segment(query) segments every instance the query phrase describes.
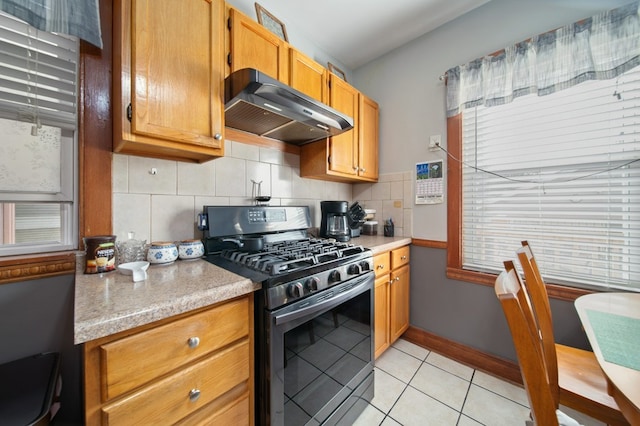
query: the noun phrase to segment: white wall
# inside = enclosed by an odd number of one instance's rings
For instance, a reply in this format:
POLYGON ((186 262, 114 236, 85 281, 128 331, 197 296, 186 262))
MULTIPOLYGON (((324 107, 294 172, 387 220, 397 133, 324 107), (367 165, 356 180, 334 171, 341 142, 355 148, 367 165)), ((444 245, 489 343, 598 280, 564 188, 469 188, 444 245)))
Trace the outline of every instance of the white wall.
MULTIPOLYGON (((445 154, 430 152, 427 148, 430 135, 440 134, 446 148, 445 85, 437 78, 449 69, 533 36, 631 2, 626 0, 494 0, 426 35, 354 71, 354 85, 380 104, 380 173, 393 173, 413 171, 417 162, 429 161, 442 158, 446 161, 445 154)), ((444 204, 413 206, 413 237, 446 242, 446 199, 444 204)))

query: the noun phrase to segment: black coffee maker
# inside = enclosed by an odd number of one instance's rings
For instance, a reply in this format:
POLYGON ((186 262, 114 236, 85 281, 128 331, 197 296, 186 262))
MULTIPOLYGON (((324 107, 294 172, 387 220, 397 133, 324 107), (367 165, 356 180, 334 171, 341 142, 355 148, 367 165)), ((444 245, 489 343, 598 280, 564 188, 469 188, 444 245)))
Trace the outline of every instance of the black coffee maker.
POLYGON ((320 232, 320 236, 324 238, 332 238, 338 241, 343 242, 349 241, 351 237, 351 232, 349 227, 347 214, 348 210, 348 201, 321 201, 321 215, 322 213, 320 232))

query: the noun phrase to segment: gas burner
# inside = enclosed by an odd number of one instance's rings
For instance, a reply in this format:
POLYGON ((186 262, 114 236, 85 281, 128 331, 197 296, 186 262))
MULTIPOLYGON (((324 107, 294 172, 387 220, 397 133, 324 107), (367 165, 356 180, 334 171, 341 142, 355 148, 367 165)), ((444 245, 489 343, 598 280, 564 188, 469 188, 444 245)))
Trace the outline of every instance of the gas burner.
POLYGON ((304 239, 288 240, 265 244, 264 250, 257 252, 247 252, 240 249, 226 249, 221 252, 221 256, 230 261, 272 276, 287 273, 308 267, 330 263, 342 258, 346 258, 366 251, 363 247, 327 239, 306 238, 304 239))

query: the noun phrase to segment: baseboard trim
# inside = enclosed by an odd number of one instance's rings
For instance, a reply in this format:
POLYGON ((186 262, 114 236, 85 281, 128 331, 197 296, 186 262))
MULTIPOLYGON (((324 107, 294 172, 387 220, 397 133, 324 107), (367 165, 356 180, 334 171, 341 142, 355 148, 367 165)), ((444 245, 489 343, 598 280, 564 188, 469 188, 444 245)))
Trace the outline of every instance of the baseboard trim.
POLYGON ((511 361, 492 355, 483 352, 473 348, 447 339, 413 326, 410 326, 402 337, 406 340, 420 346, 438 353, 475 369, 477 369, 515 384, 522 385, 522 380, 519 368, 517 364, 511 361))

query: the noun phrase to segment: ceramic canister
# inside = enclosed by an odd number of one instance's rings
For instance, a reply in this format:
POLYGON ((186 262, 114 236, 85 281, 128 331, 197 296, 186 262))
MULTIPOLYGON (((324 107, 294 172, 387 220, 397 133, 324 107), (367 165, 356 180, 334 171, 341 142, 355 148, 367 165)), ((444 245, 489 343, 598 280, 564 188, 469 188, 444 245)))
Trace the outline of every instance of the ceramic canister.
POLYGON ((149 246, 147 254, 147 261, 153 264, 160 264, 169 263, 175 261, 178 257, 178 250, 176 246, 173 242, 152 242, 149 246))
POLYGON ((202 257, 204 254, 204 246, 201 240, 193 239, 191 240, 184 240, 179 243, 178 250, 178 254, 180 259, 194 259, 202 257))

